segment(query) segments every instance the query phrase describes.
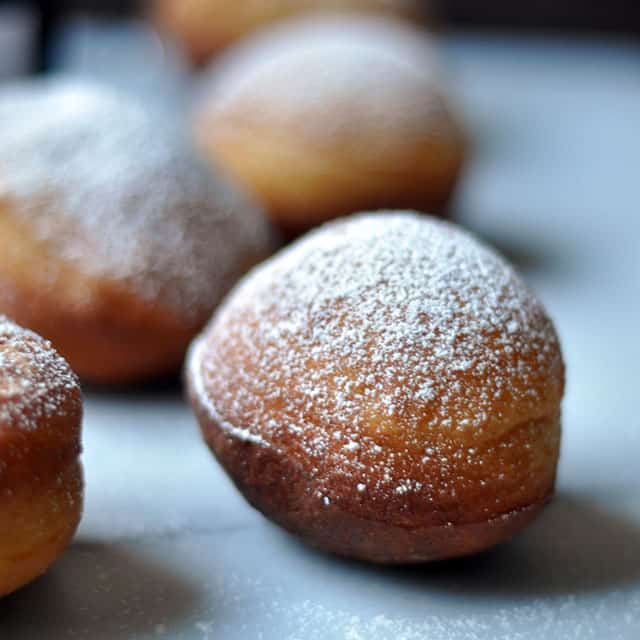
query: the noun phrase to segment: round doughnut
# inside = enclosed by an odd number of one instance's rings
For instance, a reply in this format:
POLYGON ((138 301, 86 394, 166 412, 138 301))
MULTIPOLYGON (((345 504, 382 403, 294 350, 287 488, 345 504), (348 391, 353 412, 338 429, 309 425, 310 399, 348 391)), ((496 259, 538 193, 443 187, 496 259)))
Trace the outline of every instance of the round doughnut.
POLYGON ((225 0, 154 0, 152 7, 153 17, 159 26, 178 39, 196 64, 204 63, 228 45, 269 24, 286 18, 311 12, 347 10, 351 12, 384 14, 422 22, 424 18, 424 3, 414 0, 240 0, 230 4, 225 0))
POLYGON ((541 305, 509 265, 492 250, 449 223, 407 212, 376 212, 329 223, 255 269, 231 293, 192 348, 188 360, 188 389, 207 444, 251 504, 277 523, 315 546, 335 553, 381 563, 422 562, 476 553, 505 540, 532 520, 553 493, 560 438, 560 406, 564 383, 563 361, 554 328, 541 305))
POLYGON ((235 280, 274 249, 274 233, 260 209, 218 173, 214 176, 171 122, 130 97, 100 86, 68 80, 32 82, 0 90, 0 311, 51 340, 81 378, 97 383, 127 383, 166 374, 178 368, 189 343, 235 280))
POLYGON ((218 160, 259 197, 275 223, 289 234, 296 234, 329 219, 364 209, 408 207, 442 214, 458 179, 464 156, 463 133, 441 88, 433 51, 422 32, 400 22, 375 18, 328 17, 292 21, 233 49, 212 71, 195 112, 195 136, 205 155, 218 160))
POLYGON ((79 460, 82 401, 78 380, 65 361, 47 341, 0 316, 0 597, 12 592, 42 574, 66 548, 76 529, 81 516, 83 496, 82 468, 79 460))

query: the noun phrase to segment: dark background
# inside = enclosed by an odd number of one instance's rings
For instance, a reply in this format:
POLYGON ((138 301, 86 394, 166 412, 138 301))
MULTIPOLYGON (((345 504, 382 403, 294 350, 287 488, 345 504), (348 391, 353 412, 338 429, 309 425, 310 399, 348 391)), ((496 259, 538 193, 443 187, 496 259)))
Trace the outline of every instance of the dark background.
POLYGON ((445 21, 456 24, 468 26, 500 27, 534 29, 608 31, 613 31, 636 35, 640 33, 640 3, 635 0, 532 0, 528 1, 500 0, 487 0, 480 2, 476 0, 442 0, 436 4, 440 7, 440 14, 445 21))
MULTIPOLYGON (((429 11, 443 27, 450 26, 468 29, 479 28, 505 29, 511 31, 532 31, 580 33, 615 33, 628 36, 640 36, 640 3, 636 0, 536 0, 521 2, 510 0, 432 0, 428 3, 429 11)), ((20 3, 14 1, 0 0, 0 5, 30 5, 37 9, 42 17, 39 23, 39 31, 34 43, 35 51, 33 58, 35 67, 40 70, 47 68, 47 51, 51 36, 59 19, 70 13, 79 12, 118 16, 137 12, 144 8, 145 0, 24 0, 20 3)))
MULTIPOLYGON (((435 12, 446 23, 469 26, 522 28, 615 31, 636 34, 640 34, 640 3, 635 0, 534 0, 527 1, 506 0, 434 0, 428 4, 435 8, 435 12)), ((143 4, 143 0, 41 0, 30 4, 43 6, 48 13, 56 13, 78 8, 115 14, 132 11, 143 4)))

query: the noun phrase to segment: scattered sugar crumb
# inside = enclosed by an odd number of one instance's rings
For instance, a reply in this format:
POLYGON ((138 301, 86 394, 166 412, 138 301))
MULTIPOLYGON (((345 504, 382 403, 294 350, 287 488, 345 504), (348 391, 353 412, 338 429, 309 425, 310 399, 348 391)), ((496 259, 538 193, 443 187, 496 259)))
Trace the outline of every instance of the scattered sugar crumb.
POLYGON ((0 314, 0 427, 35 430, 43 420, 60 413, 64 405, 75 397, 74 410, 80 411, 79 381, 66 362, 55 350, 51 344, 36 334, 21 328, 0 314))

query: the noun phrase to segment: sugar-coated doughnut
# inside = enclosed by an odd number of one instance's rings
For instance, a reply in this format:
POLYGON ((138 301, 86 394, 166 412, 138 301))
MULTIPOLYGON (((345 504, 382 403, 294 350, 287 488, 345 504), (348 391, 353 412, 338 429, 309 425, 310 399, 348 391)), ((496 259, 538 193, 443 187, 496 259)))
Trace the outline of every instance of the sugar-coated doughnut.
POLYGON ((82 468, 79 460, 82 401, 78 380, 65 361, 47 341, 0 316, 0 597, 12 592, 42 574, 66 548, 75 531, 81 516, 83 496, 82 468))
POLYGON ((269 24, 288 17, 319 11, 331 11, 346 10, 352 12, 384 14, 422 22, 425 16, 424 3, 417 0, 240 0, 230 3, 226 0, 153 0, 152 13, 157 23, 165 30, 177 38, 194 61, 199 64, 205 62, 222 49, 241 38, 269 24))
POLYGON ((377 562, 400 563, 424 561, 476 553, 504 540, 531 521, 553 492, 560 437, 560 406, 564 383, 563 361, 554 327, 540 304, 507 262, 455 225, 407 212, 377 212, 330 223, 310 234, 251 272, 231 293, 189 353, 188 378, 191 398, 207 443, 249 502, 272 520, 316 546, 343 555, 377 562))
POLYGON ((275 236, 261 210, 222 177, 215 177, 173 124, 130 97, 110 89, 77 81, 52 79, 1 89, 0 95, 0 311, 51 340, 81 378, 100 383, 124 383, 162 375, 179 367, 189 342, 207 320, 218 301, 244 271, 271 252, 275 236))
POLYGON ((273 220, 289 234, 296 234, 326 220, 365 209, 408 208, 442 213, 458 179, 465 153, 462 130, 441 88, 433 51, 423 32, 396 21, 370 17, 361 19, 330 16, 289 22, 236 47, 213 68, 203 87, 194 118, 195 137, 207 156, 222 163, 262 201, 273 220))

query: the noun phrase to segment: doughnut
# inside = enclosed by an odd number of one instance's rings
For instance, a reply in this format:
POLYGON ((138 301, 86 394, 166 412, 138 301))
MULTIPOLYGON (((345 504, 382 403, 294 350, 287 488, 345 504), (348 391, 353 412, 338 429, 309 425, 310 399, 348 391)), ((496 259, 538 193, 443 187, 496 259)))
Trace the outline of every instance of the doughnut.
POLYGON ((330 17, 291 21, 232 50, 206 77, 194 114, 194 137, 206 156, 219 161, 261 200, 273 220, 288 235, 295 235, 332 218, 363 210, 389 208, 410 208, 443 214, 460 173, 465 152, 462 130, 441 87, 434 52, 422 32, 400 22, 370 17, 360 18, 330 17))
POLYGON ((207 444, 248 501, 267 517, 314 546, 341 555, 379 563, 423 562, 477 553, 507 539, 531 521, 552 495, 560 443, 560 406, 564 384, 564 367, 557 336, 542 306, 508 263, 472 236, 448 222, 410 212, 374 212, 327 223, 249 273, 230 294, 191 348, 187 363, 188 391, 207 444))
POLYGON ((152 17, 162 30, 173 36, 182 44, 194 63, 201 64, 232 43, 265 26, 282 19, 311 12, 342 11, 385 14, 420 22, 424 22, 424 3, 414 0, 242 0, 231 3, 224 0, 155 0, 151 6, 152 17))
POLYGON ((189 343, 210 317, 213 309, 239 276, 274 250, 275 234, 260 208, 218 171, 212 173, 171 120, 118 91, 77 80, 57 79, 7 87, 0 91, 0 268, 0 311, 52 341, 80 377, 92 383, 125 384, 161 376, 179 368, 189 343))
POLYGON ((82 468, 79 460, 82 401, 78 380, 65 361, 46 340, 0 316, 0 597, 12 592, 41 575, 64 551, 76 530, 82 512, 83 494, 82 468))

